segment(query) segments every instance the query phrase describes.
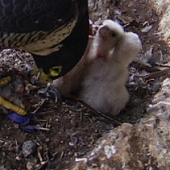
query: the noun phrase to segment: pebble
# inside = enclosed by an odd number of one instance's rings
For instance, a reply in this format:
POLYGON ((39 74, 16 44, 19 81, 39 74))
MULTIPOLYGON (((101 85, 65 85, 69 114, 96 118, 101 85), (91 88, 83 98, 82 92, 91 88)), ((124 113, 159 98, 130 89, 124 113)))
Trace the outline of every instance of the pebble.
POLYGON ((33 154, 36 150, 36 144, 30 140, 28 140, 24 142, 22 146, 22 152, 25 158, 26 157, 27 157, 33 154))

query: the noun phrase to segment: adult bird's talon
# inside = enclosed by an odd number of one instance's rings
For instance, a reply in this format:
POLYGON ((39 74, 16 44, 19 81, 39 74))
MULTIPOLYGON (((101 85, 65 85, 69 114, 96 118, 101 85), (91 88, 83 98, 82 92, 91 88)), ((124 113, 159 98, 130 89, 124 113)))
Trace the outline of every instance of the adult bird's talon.
POLYGON ((28 113, 25 111, 26 110, 13 104, 5 99, 1 96, 0 97, 0 105, 6 108, 7 109, 8 109, 17 113, 21 115, 25 115, 28 113))

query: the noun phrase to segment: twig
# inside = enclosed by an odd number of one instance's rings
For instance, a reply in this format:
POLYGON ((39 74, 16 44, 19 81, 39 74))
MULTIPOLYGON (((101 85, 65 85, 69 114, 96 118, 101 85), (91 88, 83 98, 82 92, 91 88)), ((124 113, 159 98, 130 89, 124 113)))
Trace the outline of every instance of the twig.
POLYGON ((163 70, 151 73, 150 75, 146 76, 145 80, 147 81, 151 79, 152 79, 166 75, 169 75, 170 73, 170 68, 163 70))
POLYGON ((38 104, 34 105, 35 108, 37 105, 37 108, 31 113, 35 114, 41 107, 44 103, 46 99, 42 99, 38 104))

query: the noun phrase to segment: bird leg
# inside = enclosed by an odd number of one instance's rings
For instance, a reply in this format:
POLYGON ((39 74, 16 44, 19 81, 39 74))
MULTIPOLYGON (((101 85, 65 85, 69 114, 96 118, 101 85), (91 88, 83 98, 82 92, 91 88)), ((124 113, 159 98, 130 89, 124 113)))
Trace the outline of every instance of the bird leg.
POLYGON ((36 107, 36 109, 31 113, 34 114, 41 108, 41 107, 45 102, 46 99, 42 99, 39 103, 32 106, 32 107, 36 107))
MULTIPOLYGON (((16 105, 5 99, 2 94, 4 93, 2 92, 0 96, 0 105, 7 109, 11 110, 21 115, 26 115, 26 112, 23 108, 16 105)), ((11 76, 6 76, 8 77, 5 77, 1 79, 0 80, 0 86, 2 91, 5 89, 3 88, 7 86, 4 85, 7 85, 12 82, 12 80, 11 76)), ((9 88, 8 90, 10 90, 9 88)))
POLYGON ((5 99, 1 96, 0 97, 0 105, 1 105, 7 109, 11 110, 21 115, 26 115, 27 113, 24 109, 13 104, 5 99))

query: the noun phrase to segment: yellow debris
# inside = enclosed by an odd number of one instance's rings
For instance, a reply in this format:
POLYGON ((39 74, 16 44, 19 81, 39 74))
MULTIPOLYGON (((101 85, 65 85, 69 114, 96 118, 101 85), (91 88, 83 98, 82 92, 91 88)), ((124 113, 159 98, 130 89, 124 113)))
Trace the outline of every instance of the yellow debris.
POLYGON ((10 76, 6 77, 5 77, 1 79, 0 80, 0 86, 3 86, 11 82, 11 80, 12 80, 10 76))

